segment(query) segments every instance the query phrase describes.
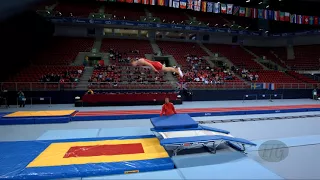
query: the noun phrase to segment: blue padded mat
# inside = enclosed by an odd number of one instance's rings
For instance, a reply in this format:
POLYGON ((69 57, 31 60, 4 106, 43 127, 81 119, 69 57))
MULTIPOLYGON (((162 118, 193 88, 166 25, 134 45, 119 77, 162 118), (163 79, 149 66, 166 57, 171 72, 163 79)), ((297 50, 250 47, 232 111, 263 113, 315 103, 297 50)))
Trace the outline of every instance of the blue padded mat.
POLYGON ((157 180, 161 179, 165 180, 175 180, 184 179, 180 176, 180 172, 177 170, 173 169, 173 170, 160 171, 152 172, 139 173, 135 174, 119 175, 108 176, 92 177, 84 178, 81 180, 119 180, 128 179, 126 180, 134 179, 138 180, 142 179, 146 180, 150 180, 152 179, 157 180))
POLYGON ((188 114, 174 114, 176 115, 169 116, 165 116, 153 118, 151 118, 151 122, 153 125, 155 130, 166 129, 190 128, 194 128, 198 127, 198 123, 191 118, 188 114))
MULTIPOLYGON (((183 162, 179 162, 179 159, 173 159, 176 165, 179 169, 185 179, 191 180, 196 179, 218 179, 216 180, 225 179, 283 179, 276 174, 263 167, 258 163, 250 159, 241 153, 235 152, 231 152, 229 153, 218 153, 214 155, 216 160, 217 161, 211 161, 212 165, 200 166, 195 166, 180 168, 178 164, 182 165, 188 162, 190 164, 195 163, 198 161, 204 161, 204 158, 200 158, 197 160, 195 155, 194 158, 188 160, 185 156, 183 162), (225 161, 226 158, 229 161, 225 161)), ((209 156, 213 156, 212 154, 207 156, 209 160, 209 156)))
MULTIPOLYGON (((68 139, 72 139, 91 138, 96 138, 99 132, 99 129, 70 129, 68 130, 50 130, 41 135, 37 140, 51 140, 68 139)), ((112 137, 116 137, 118 136, 114 136, 112 137)))
POLYGON ((122 174, 126 171, 135 170, 142 172, 174 169, 174 164, 170 158, 163 158, 147 160, 143 160, 126 162, 98 163, 93 163, 73 165, 38 167, 26 167, 31 162, 51 144, 53 143, 70 142, 108 140, 121 139, 130 139, 153 138, 156 136, 133 136, 131 137, 96 138, 77 139, 59 140, 37 141, 0 142, 0 179, 50 179, 67 178, 80 177, 99 176, 115 174, 122 174))
POLYGON ((71 118, 71 116, 64 116, 62 117, 33 117, 15 118, 0 118, 0 125, 10 125, 27 124, 45 124, 62 123, 66 123, 70 122, 71 118))

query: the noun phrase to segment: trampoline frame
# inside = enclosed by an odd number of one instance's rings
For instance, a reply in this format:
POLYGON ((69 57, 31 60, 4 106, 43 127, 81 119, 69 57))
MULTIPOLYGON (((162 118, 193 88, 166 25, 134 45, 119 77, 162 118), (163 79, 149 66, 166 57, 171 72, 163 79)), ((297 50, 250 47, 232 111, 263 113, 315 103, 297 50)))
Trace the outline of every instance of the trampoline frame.
MULTIPOLYGON (((211 153, 216 155, 217 149, 220 145, 225 144, 229 147, 230 147, 238 151, 242 152, 246 154, 245 150, 246 152, 245 144, 237 142, 228 141, 224 140, 220 139, 222 140, 205 141, 193 142, 189 142, 179 143, 167 145, 163 145, 166 151, 172 151, 172 156, 177 156, 180 151, 188 149, 207 148, 206 149, 211 153)), ((160 140, 164 139, 162 135, 158 132, 153 131, 154 135, 160 140)), ((165 139, 169 139, 171 138, 167 138, 165 139)))

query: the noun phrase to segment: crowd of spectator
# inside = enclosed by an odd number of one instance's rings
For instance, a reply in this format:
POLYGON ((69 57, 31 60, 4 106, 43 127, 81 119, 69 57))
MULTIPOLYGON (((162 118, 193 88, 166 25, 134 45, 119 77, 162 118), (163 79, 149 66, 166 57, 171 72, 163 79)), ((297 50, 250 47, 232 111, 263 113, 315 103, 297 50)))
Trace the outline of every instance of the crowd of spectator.
POLYGON ((163 78, 161 74, 156 74, 152 73, 151 69, 147 68, 135 67, 129 67, 127 66, 125 70, 124 69, 126 76, 126 81, 129 82, 152 82, 163 81, 163 78))
MULTIPOLYGON (((254 74, 250 72, 250 71, 246 69, 242 69, 241 72, 241 77, 246 80, 251 81, 258 81, 259 77, 259 76, 258 74, 254 74)), ((239 69, 238 72, 240 71, 239 69)))
POLYGON ((79 70, 71 71, 66 71, 60 74, 54 74, 54 73, 43 75, 39 80, 39 82, 44 82, 48 83, 53 82, 51 83, 56 82, 54 83, 59 82, 61 83, 66 82, 78 82, 83 72, 80 68, 79 70))
POLYGON ((120 71, 116 68, 117 67, 113 65, 101 66, 100 64, 96 64, 94 68, 94 71, 91 78, 87 81, 91 84, 93 84, 96 82, 119 82, 120 78, 120 71))
POLYGON ((205 84, 222 84, 226 81, 235 80, 235 76, 234 72, 225 65, 220 68, 217 67, 213 68, 206 62, 206 60, 201 57, 200 57, 193 55, 189 55, 189 54, 185 56, 186 60, 190 65, 191 67, 184 68, 184 75, 183 79, 180 79, 180 81, 187 82, 197 82, 205 84))
POLYGON ((130 57, 133 58, 138 58, 137 55, 138 56, 140 52, 138 51, 140 50, 130 50, 127 52, 121 52, 115 49, 111 48, 110 48, 108 52, 110 53, 110 60, 119 62, 120 63, 129 63, 130 59, 129 55, 130 56, 134 56, 136 57, 130 57))

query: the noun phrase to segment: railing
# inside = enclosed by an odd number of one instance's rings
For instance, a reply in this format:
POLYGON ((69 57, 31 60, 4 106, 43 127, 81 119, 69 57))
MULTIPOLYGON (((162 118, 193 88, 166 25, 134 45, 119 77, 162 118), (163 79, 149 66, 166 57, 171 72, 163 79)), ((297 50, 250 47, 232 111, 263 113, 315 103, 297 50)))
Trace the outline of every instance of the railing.
MULTIPOLYGON (((78 83, 52 83, 30 82, 1 82, 1 89, 5 89, 11 91, 16 91, 20 90, 25 91, 59 91, 82 90, 86 90, 89 88, 96 90, 167 90, 190 89, 195 89, 193 90, 202 89, 218 90, 237 89, 252 89, 251 83, 241 82, 228 82, 221 84, 207 84, 195 82, 191 82, 183 84, 179 84, 176 82, 142 82, 126 83, 128 82, 114 83, 108 82, 80 84, 78 83)), ((318 84, 296 83, 275 83, 275 89, 312 89, 316 86, 320 87, 320 83, 318 84)))

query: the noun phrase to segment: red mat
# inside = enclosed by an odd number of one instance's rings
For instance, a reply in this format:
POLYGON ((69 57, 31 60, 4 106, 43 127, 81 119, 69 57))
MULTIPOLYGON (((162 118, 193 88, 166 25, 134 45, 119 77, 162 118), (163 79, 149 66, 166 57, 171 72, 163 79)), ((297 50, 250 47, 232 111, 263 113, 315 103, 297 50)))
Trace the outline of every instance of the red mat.
POLYGON ((65 155, 64 158, 77 157, 84 157, 97 156, 116 155, 135 154, 144 153, 144 150, 141 143, 134 143, 132 144, 128 144, 110 145, 106 145, 86 146, 79 146, 71 147, 65 155))
MULTIPOLYGON (((264 106, 244 107, 238 107, 218 108, 195 108, 177 109, 177 113, 186 113, 205 112, 220 112, 241 111, 246 111, 251 110, 249 111, 260 110, 275 110, 294 109, 315 108, 320 108, 320 104, 313 104, 311 105, 301 105, 271 106, 264 106)), ((90 116, 117 115, 126 115, 147 114, 158 114, 160 113, 160 109, 155 109, 157 110, 118 110, 98 111, 87 111, 79 112, 74 116, 90 116)))

